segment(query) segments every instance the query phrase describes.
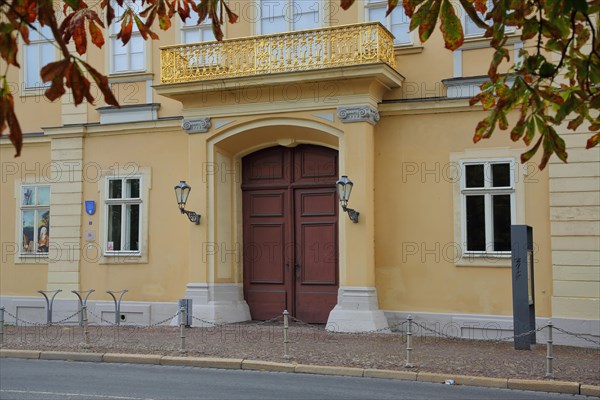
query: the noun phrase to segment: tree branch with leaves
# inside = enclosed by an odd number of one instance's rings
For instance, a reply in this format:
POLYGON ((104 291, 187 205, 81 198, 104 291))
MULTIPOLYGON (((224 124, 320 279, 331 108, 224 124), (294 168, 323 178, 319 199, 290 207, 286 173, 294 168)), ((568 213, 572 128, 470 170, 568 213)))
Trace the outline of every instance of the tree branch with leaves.
MULTIPOLYGON (((600 72, 600 49, 597 26, 600 0, 494 0, 490 9, 486 0, 388 0, 387 16, 401 4, 410 21, 410 31, 417 30, 421 42, 427 42, 438 25, 446 47, 453 52, 464 44, 464 31, 458 12, 464 12, 484 33, 494 51, 488 71, 489 81, 483 84, 480 93, 471 99, 470 105, 479 104, 490 113, 475 127, 474 142, 491 137, 496 130, 510 131, 512 141, 522 140, 529 148, 521 157, 522 162, 528 161, 542 148, 540 167, 544 169, 553 153, 566 163, 567 155, 565 144, 556 127, 565 125, 568 130, 576 130, 583 125, 592 133, 585 147, 591 148, 599 144, 600 72), (508 74, 498 73, 499 67, 505 62, 510 62, 509 41, 512 36, 532 45, 533 50, 525 47, 519 50, 519 60, 508 74), (508 123, 511 113, 519 116, 514 124, 508 123)), ((236 23, 239 17, 229 8, 226 0, 103 0, 92 8, 82 0, 40 0, 0 0, 0 56, 7 66, 0 77, 0 135, 9 130, 8 135, 19 156, 22 145, 22 133, 14 107, 14 99, 7 80, 9 67, 19 68, 17 39, 29 44, 29 31, 36 28, 35 22, 50 28, 53 41, 59 49, 62 59, 44 66, 40 72, 42 81, 51 84, 45 92, 47 98, 54 101, 71 89, 76 106, 85 100, 93 104, 96 100, 90 91, 91 84, 86 75, 92 78, 100 90, 106 103, 118 107, 118 103, 110 89, 107 77, 79 57, 87 52, 88 34, 93 45, 101 49, 105 43, 103 31, 115 25, 119 28, 116 36, 124 45, 129 42, 135 25, 143 39, 159 40, 159 35, 152 29, 168 30, 177 15, 184 23, 194 11, 198 16, 198 24, 210 18, 217 41, 223 39, 222 16, 227 16, 229 23, 236 23), (72 40, 76 55, 68 50, 72 40), (116 5, 122 11, 117 18, 115 11, 116 5), (132 4, 138 5, 142 11, 136 12, 132 4), (57 15, 64 17, 59 25, 57 15)), ((357 0, 339 0, 343 9, 349 9, 357 0)))

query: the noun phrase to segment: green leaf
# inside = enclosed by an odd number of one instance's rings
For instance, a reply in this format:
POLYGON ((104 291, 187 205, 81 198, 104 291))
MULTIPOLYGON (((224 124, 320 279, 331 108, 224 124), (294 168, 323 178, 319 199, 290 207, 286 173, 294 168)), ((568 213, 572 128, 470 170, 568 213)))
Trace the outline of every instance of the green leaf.
POLYGON ((529 150, 521 155, 521 163, 525 163, 531 159, 536 153, 542 142, 543 137, 540 137, 535 145, 529 150))
MULTIPOLYGON (((419 26, 419 36, 421 41, 424 42, 430 37, 434 29, 437 22, 440 11, 442 0, 432 0, 427 3, 432 3, 427 12, 422 22, 419 26)), ((425 7, 425 5, 421 7, 425 7)))
POLYGON ((441 23, 440 28, 442 32, 446 48, 450 50, 455 50, 461 47, 464 41, 464 36, 462 26, 460 20, 457 16, 453 7, 449 0, 443 0, 441 8, 441 23))

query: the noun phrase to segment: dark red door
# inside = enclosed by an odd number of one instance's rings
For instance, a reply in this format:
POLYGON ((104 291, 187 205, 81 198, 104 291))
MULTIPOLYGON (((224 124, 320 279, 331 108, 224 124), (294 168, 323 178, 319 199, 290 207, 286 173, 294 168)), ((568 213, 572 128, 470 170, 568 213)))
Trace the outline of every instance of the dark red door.
POLYGON ((274 147, 251 154, 243 158, 243 175, 244 291, 253 319, 269 319, 280 314, 285 309, 302 321, 314 323, 325 323, 337 300, 338 278, 338 206, 335 184, 338 176, 337 163, 337 151, 313 145, 301 145, 294 148, 274 147))

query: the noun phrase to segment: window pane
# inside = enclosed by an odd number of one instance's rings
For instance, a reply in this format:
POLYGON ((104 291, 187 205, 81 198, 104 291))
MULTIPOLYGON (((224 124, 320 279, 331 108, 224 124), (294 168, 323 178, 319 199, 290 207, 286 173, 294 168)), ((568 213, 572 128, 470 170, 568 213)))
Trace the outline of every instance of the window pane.
POLYGON ((109 198, 112 199, 121 198, 122 196, 122 180, 118 179, 113 179, 109 180, 109 198))
POLYGON ((466 196, 466 207, 467 249, 469 251, 486 251, 485 244, 486 244, 485 237, 485 213, 484 198, 483 194, 478 196, 466 196))
POLYGON ((465 165, 466 181, 466 188, 475 188, 484 187, 484 164, 479 164, 475 165, 465 165))
POLYGON ((48 186, 41 186, 37 187, 37 205, 44 205, 48 206, 50 203, 49 204, 50 191, 50 187, 48 186))
POLYGON ((33 44, 25 46, 25 65, 26 71, 25 70, 26 87, 35 87, 40 86, 41 80, 40 75, 39 52, 39 44, 33 44))
POLYGON ((127 179, 126 182, 126 197, 129 198, 138 198, 140 197, 140 193, 139 188, 140 180, 138 179, 127 179))
POLYGON ((121 251, 121 205, 108 205, 108 232, 107 251, 121 251))
POLYGON ((31 253, 35 252, 35 238, 34 229, 35 211, 32 210, 22 211, 22 253, 31 253))
POLYGON ((128 44, 130 47, 130 51, 133 53, 139 53, 143 52, 144 48, 144 40, 141 36, 141 34, 133 34, 131 38, 129 43, 128 44))
POLYGON ((55 48, 53 44, 51 43, 45 43, 40 45, 41 47, 41 55, 42 59, 40 65, 43 66, 47 65, 49 63, 54 61, 55 57, 55 48))
POLYGON ((141 70, 145 69, 145 63, 144 56, 143 52, 141 53, 133 53, 131 56, 131 70, 141 70))
POLYGON ((201 41, 200 36, 200 32, 197 30, 186 30, 184 33, 184 43, 186 43, 186 44, 199 42, 201 41))
POLYGON ((491 164, 492 172, 492 187, 511 187, 510 170, 510 164, 506 163, 500 164, 491 164))
POLYGON ((23 187, 22 200, 22 205, 34 205, 35 203, 35 187, 23 187))
POLYGON ((368 9, 368 20, 371 21, 377 21, 381 22, 384 26, 388 26, 387 22, 387 18, 385 17, 386 9, 385 7, 373 7, 368 9))
POLYGON ((288 30, 288 24, 285 17, 281 16, 282 17, 270 18, 267 20, 262 20, 261 23, 262 34, 268 34, 284 32, 288 30))
POLYGON ((296 14, 293 18, 294 24, 293 30, 300 30, 317 28, 321 26, 319 19, 319 13, 315 11, 316 12, 308 12, 300 14, 296 14))
POLYGON ((215 41, 216 39, 213 32, 212 28, 203 28, 200 30, 202 39, 200 40, 207 41, 215 41))
POLYGON ((124 250, 137 251, 139 250, 139 212, 140 204, 135 204, 133 205, 126 205, 126 219, 125 246, 124 250))
POLYGON ((510 195, 495 195, 493 198, 493 213, 494 225, 493 229, 494 235, 494 251, 510 251, 511 249, 510 237, 511 215, 511 208, 510 195))
POLYGON ((45 253, 48 252, 49 246, 49 237, 50 233, 49 231, 50 225, 49 218, 50 220, 49 210, 42 210, 39 212, 38 229, 38 239, 37 243, 38 243, 37 251, 45 253))
POLYGON ((411 43, 411 39, 409 29, 409 20, 406 16, 402 7, 398 5, 393 11, 391 15, 391 31, 395 38, 395 43, 411 43))
POLYGON ((118 55, 114 56, 114 71, 116 72, 121 71, 125 71, 129 70, 127 55, 118 55))

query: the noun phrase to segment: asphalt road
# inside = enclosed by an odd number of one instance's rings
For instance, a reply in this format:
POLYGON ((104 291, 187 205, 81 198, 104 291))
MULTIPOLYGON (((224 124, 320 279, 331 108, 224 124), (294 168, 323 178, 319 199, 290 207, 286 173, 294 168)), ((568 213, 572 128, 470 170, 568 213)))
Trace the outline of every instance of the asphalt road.
POLYGON ((370 399, 488 399, 492 400, 521 399, 587 399, 583 396, 557 395, 543 393, 436 384, 378 379, 322 376, 317 375, 210 369, 145 365, 97 363, 83 363, 59 361, 0 359, 0 399, 51 400, 55 399, 82 400, 128 400, 197 399, 355 399, 359 400, 370 399))

